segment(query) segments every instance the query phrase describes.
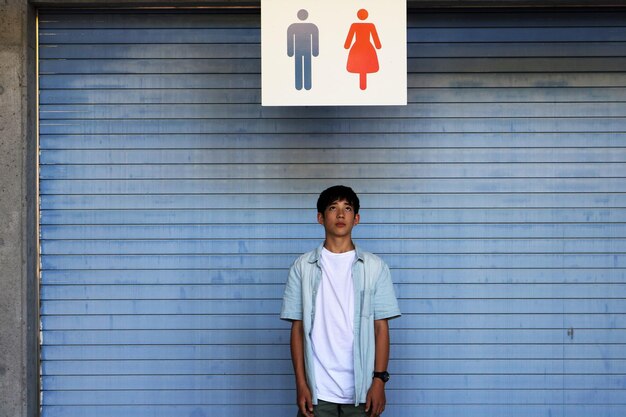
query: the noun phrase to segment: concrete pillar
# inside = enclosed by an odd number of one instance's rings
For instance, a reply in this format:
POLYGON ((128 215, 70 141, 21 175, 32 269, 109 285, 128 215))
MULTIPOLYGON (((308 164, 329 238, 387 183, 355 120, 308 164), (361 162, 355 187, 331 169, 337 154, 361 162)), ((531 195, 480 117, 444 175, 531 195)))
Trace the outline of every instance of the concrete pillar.
POLYGON ((35 219, 35 153, 36 149, 35 134, 35 47, 34 14, 26 0, 5 0, 0 2, 0 417, 35 416, 38 408, 37 377, 37 300, 35 259, 36 236, 35 219))

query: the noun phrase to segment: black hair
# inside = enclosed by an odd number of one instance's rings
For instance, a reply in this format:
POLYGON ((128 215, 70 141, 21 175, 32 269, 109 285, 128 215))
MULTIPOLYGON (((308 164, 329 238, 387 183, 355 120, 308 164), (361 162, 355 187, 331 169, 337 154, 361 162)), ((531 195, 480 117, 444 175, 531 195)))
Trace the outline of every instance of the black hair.
POLYGON ((323 214, 328 206, 337 201, 342 200, 346 200, 353 208, 356 215, 359 211, 360 205, 358 196, 350 187, 339 185, 335 185, 324 190, 320 195, 317 201, 317 212, 323 214))

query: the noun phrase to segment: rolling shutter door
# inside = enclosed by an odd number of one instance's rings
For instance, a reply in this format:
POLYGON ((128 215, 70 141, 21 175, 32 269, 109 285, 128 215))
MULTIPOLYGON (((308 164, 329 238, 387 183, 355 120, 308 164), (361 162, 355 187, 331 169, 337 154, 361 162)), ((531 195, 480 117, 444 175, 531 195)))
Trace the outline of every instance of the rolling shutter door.
POLYGON ((85 417, 249 415, 290 416, 295 413, 288 326, 277 319, 287 268, 297 255, 318 245, 324 232, 315 222, 315 201, 320 190, 337 182, 352 186, 362 197, 362 221, 354 233, 363 248, 381 255, 391 267, 404 316, 392 322, 392 357, 386 416, 545 417, 624 416, 624 399, 626 203, 625 15, 620 13, 524 12, 421 13, 409 16, 409 105, 405 107, 267 108, 260 107, 260 19, 257 13, 65 12, 40 13, 40 145, 42 384, 43 417, 85 417))

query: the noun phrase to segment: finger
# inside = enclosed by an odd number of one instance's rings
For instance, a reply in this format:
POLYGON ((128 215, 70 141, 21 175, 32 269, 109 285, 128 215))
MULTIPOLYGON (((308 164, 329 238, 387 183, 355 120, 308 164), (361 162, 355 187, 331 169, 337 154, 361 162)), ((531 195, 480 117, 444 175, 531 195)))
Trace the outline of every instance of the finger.
POLYGON ((309 417, 310 414, 308 410, 307 403, 306 399, 302 399, 298 404, 300 411, 304 416, 309 417))
POLYGON ((307 408, 307 413, 305 414, 309 417, 313 417, 314 415, 313 410, 313 406, 312 401, 310 397, 307 397, 306 402, 305 404, 307 408))
POLYGON ((301 409, 300 407, 301 414, 306 417, 313 417, 313 413, 310 411, 309 411, 307 407, 302 407, 301 409))

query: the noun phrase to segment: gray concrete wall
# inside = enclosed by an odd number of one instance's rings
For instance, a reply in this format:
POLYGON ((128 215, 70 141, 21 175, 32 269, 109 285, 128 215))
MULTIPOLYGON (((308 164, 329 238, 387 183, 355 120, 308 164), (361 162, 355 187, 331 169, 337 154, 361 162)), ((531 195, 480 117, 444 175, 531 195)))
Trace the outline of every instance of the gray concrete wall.
POLYGON ((34 126, 34 106, 29 106, 35 98, 34 43, 33 17, 32 11, 25 0, 5 0, 0 3, 0 417, 28 416, 37 410, 37 353, 36 349, 37 323, 36 279, 34 246, 28 247, 27 242, 35 242, 35 206, 32 198, 35 194, 33 152, 36 148, 34 126))

